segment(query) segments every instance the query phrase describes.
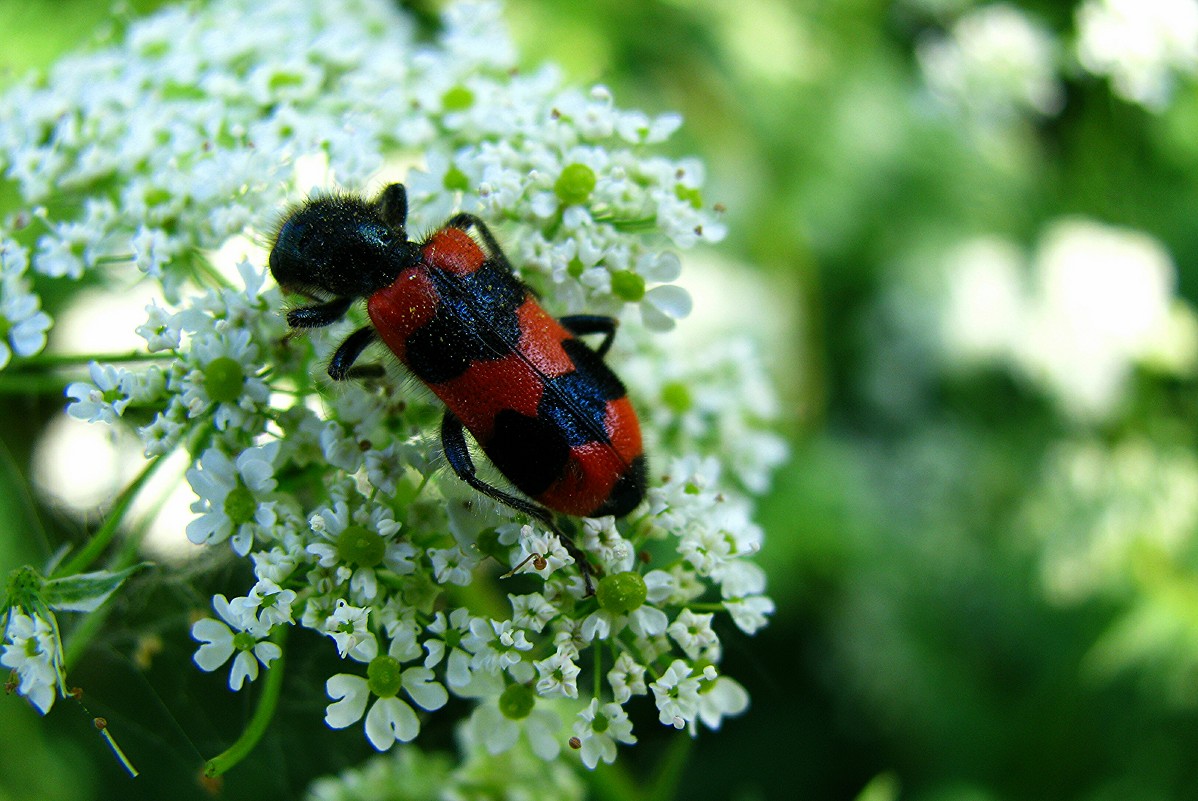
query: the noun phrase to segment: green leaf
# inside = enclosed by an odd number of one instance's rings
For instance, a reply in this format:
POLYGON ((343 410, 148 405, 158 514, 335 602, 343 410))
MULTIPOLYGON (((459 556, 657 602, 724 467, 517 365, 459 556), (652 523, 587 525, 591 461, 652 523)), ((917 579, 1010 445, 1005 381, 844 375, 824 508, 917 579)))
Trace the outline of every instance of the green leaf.
POLYGON ((118 572, 98 571, 60 578, 47 581, 42 593, 44 599, 48 606, 58 611, 90 612, 96 610, 131 575, 145 565, 136 565, 118 572))

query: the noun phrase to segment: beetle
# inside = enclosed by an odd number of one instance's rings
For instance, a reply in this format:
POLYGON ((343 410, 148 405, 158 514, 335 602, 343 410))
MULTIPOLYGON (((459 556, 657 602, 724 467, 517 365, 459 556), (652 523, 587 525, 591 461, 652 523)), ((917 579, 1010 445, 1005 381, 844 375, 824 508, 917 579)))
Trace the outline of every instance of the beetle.
POLYGON ((335 380, 347 379, 355 362, 372 342, 380 341, 446 405, 440 432, 446 462, 460 479, 486 496, 541 521, 558 534, 582 569, 588 592, 591 588, 586 559, 554 523, 554 513, 577 516, 627 515, 644 499, 646 465, 638 419, 622 383, 603 360, 614 339, 617 320, 602 315, 573 315, 554 320, 518 276, 485 222, 470 213, 457 213, 423 242, 407 238, 407 197, 404 185, 392 182, 372 201, 344 194, 313 197, 289 213, 278 228, 269 257, 270 272, 283 289, 302 293, 319 302, 289 310, 285 319, 294 330, 326 326, 342 318, 357 299, 364 298, 371 324, 352 332, 333 353, 327 372, 335 380), (495 467, 527 500, 479 478, 463 432, 468 430, 495 467), (598 334, 603 338, 594 350, 579 337, 598 334))

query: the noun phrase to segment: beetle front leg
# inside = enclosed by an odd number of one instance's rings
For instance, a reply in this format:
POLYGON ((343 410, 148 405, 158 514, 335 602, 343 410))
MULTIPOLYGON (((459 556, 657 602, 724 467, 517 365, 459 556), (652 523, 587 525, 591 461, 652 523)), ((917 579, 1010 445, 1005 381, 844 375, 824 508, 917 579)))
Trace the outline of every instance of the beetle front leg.
POLYGON ((366 347, 376 339, 376 333, 374 328, 367 326, 352 333, 338 348, 332 357, 328 366, 328 374, 335 380, 343 380, 349 377, 351 368, 366 347))
POLYGON ((344 316, 355 299, 350 297, 339 298, 323 303, 293 309, 286 313, 286 321, 290 327, 303 329, 327 326, 335 322, 344 316))
POLYGON ((514 269, 486 223, 478 217, 469 213, 461 212, 453 216, 445 223, 445 227, 455 228, 469 232, 473 229, 477 231, 485 246, 488 256, 496 261, 508 272, 515 273, 514 269))
POLYGON ((592 334, 603 334, 604 338, 596 350, 597 355, 604 357, 612 345, 619 322, 616 318, 610 316, 578 314, 565 316, 559 319, 559 323, 576 336, 582 336, 592 334))

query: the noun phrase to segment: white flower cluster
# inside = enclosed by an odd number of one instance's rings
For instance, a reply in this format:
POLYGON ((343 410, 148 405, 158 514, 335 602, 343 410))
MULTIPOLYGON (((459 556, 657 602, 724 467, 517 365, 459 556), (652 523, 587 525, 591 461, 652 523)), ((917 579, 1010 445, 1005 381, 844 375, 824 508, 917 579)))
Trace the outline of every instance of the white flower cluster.
POLYGON ((1198 625, 1193 614, 1193 557, 1198 529, 1198 459, 1184 443, 1158 443, 1146 436, 1131 436, 1113 444, 1093 438, 1062 442, 1048 452, 1035 493, 1026 502, 1019 525, 1038 538, 1042 580, 1049 598, 1062 605, 1095 604, 1114 613, 1105 628, 1096 634, 1081 666, 1090 680, 1107 681, 1133 673, 1155 700, 1184 709, 1192 708, 1197 696, 1191 679, 1198 664, 1198 625))
MULTIPOLYGON (((453 4, 435 43, 419 44, 408 21, 384 0, 226 0, 168 11, 131 26, 122 45, 59 63, 44 84, 24 84, 0 99, 0 164, 28 203, 28 225, 2 240, 5 273, 31 267, 44 275, 75 278, 134 266, 163 290, 136 331, 147 341, 147 363, 92 364, 90 380, 71 385, 69 414, 88 421, 123 424, 132 408, 150 422, 138 429, 150 457, 184 447, 193 455, 186 477, 197 496, 187 538, 251 560, 256 582, 243 596, 213 598, 216 615, 193 625, 197 665, 211 672, 232 661, 228 686, 240 690, 281 657, 280 631, 296 625, 327 635, 345 668, 327 679, 327 725, 341 729, 362 720, 368 740, 380 751, 417 737, 423 717, 457 696, 475 704, 460 733, 471 757, 525 747, 546 761, 575 746, 588 768, 615 758, 617 745, 636 742, 625 706, 650 697, 663 724, 693 732, 747 708, 744 688, 721 672, 720 617, 752 634, 773 610, 762 570, 750 561, 762 543, 750 504, 786 453, 769 428, 778 410, 758 359, 748 345, 732 343, 683 359, 646 341, 630 357, 630 396, 643 409, 652 469, 648 501, 626 519, 581 520, 575 536, 598 576, 593 597, 560 539, 480 497, 443 470, 434 435, 440 407, 408 382, 348 383, 314 402, 339 332, 289 339, 278 289, 265 286, 259 258, 239 263, 239 286, 225 285, 209 260, 233 236, 265 239, 287 203, 310 189, 298 173, 317 162, 340 184, 358 189, 388 163, 418 163, 406 177, 413 230, 431 230, 455 209, 473 211, 494 224, 511 258, 555 313, 638 311, 646 327, 662 329, 690 309, 689 297, 673 284, 681 265, 671 250, 722 237, 721 225, 703 204, 701 165, 652 154, 680 121, 616 109, 606 89, 563 90, 553 69, 519 74, 495 3, 453 4), (499 584, 510 612, 488 597, 499 584), (517 574, 505 587, 495 575, 510 568, 517 574)), ((37 349, 49 323, 34 303, 18 316, 30 330, 8 336, 18 356, 37 349)))
POLYGON ((29 614, 13 610, 6 615, 3 646, 0 656, 0 664, 14 672, 17 680, 16 691, 26 698, 41 714, 46 714, 59 694, 61 686, 61 650, 58 645, 57 633, 52 623, 36 613, 29 614))
POLYGON ((932 91, 945 101, 970 111, 984 119, 1002 119, 1025 109, 1043 115, 1054 115, 1063 105, 1063 90, 1057 76, 1058 54, 1056 41, 1051 32, 1014 6, 1000 3, 980 7, 965 14, 955 23, 947 36, 929 37, 918 45, 917 54, 921 68, 932 91))
POLYGON ((1198 0, 1086 0, 1076 11, 1078 60, 1088 72, 1110 77, 1117 95, 1152 109, 1162 109, 1169 101, 1178 75, 1198 75, 1198 0))
POLYGON ((981 239, 963 245, 950 259, 941 335, 950 358, 968 363, 994 360, 1005 361, 1053 395, 1067 413, 1083 420, 1104 420, 1117 410, 1132 371, 1138 364, 1179 376, 1191 372, 1198 363, 1198 323, 1193 310, 1174 294, 1175 269, 1163 246, 1144 234, 1079 219, 1058 220, 1044 235, 1029 269, 1017 246, 999 240, 981 239))
POLYGON ((1095 597, 1122 598, 1132 582, 1151 577, 1143 572, 1170 561, 1186 562, 1190 557, 1198 530, 1198 459, 1184 447, 1162 448, 1145 439, 1129 439, 1112 447, 1097 441, 1066 442, 1053 449, 1046 460, 1039 492, 1035 494, 1024 513, 1027 527, 1042 539, 1042 571, 1049 594, 1060 602, 1076 603, 1095 597))

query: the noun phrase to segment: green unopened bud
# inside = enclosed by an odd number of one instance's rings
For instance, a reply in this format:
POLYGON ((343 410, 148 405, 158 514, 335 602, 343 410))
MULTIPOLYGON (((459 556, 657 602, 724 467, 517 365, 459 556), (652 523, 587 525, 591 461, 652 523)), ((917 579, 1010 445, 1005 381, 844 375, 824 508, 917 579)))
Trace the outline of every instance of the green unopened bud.
POLYGON ((534 708, 535 702, 533 691, 530 687, 520 684, 514 684, 507 687, 499 697, 498 706, 502 714, 507 718, 513 720, 520 720, 526 718, 534 708))
POLYGON ((554 186, 554 193, 564 205, 575 205, 585 203, 597 185, 594 171, 585 165, 577 163, 572 163, 563 169, 554 186))
POLYGON ((210 362, 203 370, 204 385, 210 398, 214 401, 224 403, 229 403, 237 400, 241 394, 245 379, 244 367, 237 361, 230 357, 218 357, 210 362))
POLYGON ((647 587, 643 578, 636 572, 623 572, 603 577, 598 584, 596 594, 600 607, 613 614, 626 614, 639 608, 647 600, 647 587))

